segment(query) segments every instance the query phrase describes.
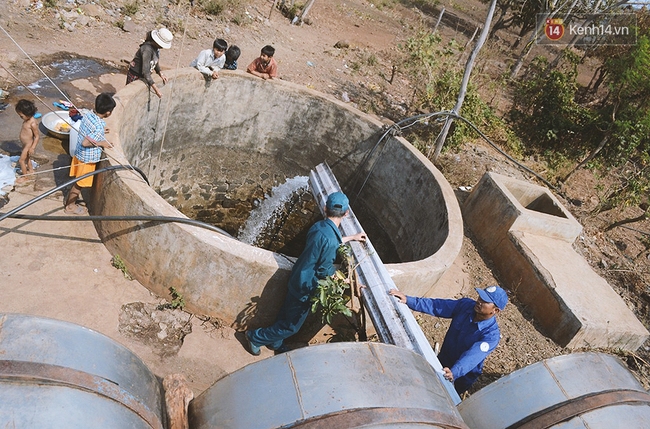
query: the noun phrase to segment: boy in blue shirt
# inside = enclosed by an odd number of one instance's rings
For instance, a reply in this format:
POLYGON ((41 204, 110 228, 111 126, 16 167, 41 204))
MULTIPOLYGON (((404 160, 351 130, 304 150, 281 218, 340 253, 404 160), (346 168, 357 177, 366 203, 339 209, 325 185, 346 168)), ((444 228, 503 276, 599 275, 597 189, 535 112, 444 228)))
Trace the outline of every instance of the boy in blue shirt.
MULTIPOLYGON (((112 147, 111 143, 106 140, 105 135, 108 131, 104 120, 110 116, 116 105, 111 93, 101 93, 96 97, 94 110, 85 114, 81 120, 79 128, 78 141, 72 160, 69 173, 70 177, 79 177, 96 170, 96 165, 100 160, 103 148, 112 147)), ((86 213, 86 209, 76 203, 82 188, 92 186, 94 176, 90 176, 75 183, 69 192, 65 202, 65 213, 79 215, 86 213)))
POLYGON ((458 300, 422 298, 410 297, 395 289, 391 289, 389 293, 413 310, 444 318, 451 318, 452 322, 445 336, 438 358, 443 367, 444 377, 454 384, 456 391, 461 394, 468 390, 482 372, 484 362, 487 357, 498 345, 500 337, 500 331, 495 317, 509 303, 506 291, 498 286, 490 286, 484 289, 475 288, 479 295, 477 301, 467 298, 458 300))

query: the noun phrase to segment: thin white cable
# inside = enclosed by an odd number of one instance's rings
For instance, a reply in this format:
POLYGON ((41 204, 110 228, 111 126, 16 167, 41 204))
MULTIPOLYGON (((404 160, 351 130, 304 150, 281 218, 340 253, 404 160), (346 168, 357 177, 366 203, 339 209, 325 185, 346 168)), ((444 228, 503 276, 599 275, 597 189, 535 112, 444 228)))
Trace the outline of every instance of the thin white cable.
MULTIPOLYGON (((64 169, 69 169, 71 165, 66 165, 68 166, 64 166, 51 169, 35 171, 34 173, 21 174, 21 176, 30 176, 35 175, 52 172, 64 169)), ((108 158, 101 158, 98 162, 104 161, 110 159, 108 158)))
MULTIPOLYGON (((169 117, 171 110, 171 104, 174 86, 173 85, 174 80, 170 80, 170 93, 168 98, 167 109, 165 113, 165 118, 159 153, 158 155, 157 166, 156 172, 160 170, 160 162, 164 144, 169 117)), ((189 15, 190 10, 189 7, 183 21, 183 34, 181 42, 180 48, 177 59, 177 63, 176 67, 175 72, 177 72, 180 66, 181 55, 183 51, 184 43, 186 35, 187 23, 187 18, 189 15)), ((157 178, 151 178, 150 182, 153 186, 155 183, 157 178)))
POLYGON ((61 94, 72 106, 76 108, 76 107, 63 91, 62 91, 38 65, 30 56, 12 37, 0 24, 0 28, 7 36, 35 66, 49 81, 61 94))

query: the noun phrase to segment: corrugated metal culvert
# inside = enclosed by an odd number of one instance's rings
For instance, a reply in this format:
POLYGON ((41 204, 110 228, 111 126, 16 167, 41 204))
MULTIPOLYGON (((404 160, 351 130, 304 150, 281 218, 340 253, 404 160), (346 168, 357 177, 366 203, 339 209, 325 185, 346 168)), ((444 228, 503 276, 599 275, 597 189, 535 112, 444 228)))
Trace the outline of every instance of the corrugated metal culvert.
POLYGON ((64 429, 79 428, 126 429, 161 429, 163 425, 162 403, 163 399, 161 386, 155 376, 135 354, 107 337, 87 328, 62 321, 18 314, 0 314, 0 428, 33 428, 64 429))
POLYGON ((579 429, 643 429, 650 428, 650 396, 627 368, 616 357, 598 353, 577 353, 556 357, 533 364, 502 378, 469 397, 457 407, 467 425, 473 429, 537 429, 546 428, 579 429))
POLYGON ((303 429, 346 428, 467 428, 431 366, 423 357, 409 350, 380 343, 332 343, 299 349, 252 364, 221 379, 190 403, 189 417, 191 429, 244 429, 299 428, 303 429))

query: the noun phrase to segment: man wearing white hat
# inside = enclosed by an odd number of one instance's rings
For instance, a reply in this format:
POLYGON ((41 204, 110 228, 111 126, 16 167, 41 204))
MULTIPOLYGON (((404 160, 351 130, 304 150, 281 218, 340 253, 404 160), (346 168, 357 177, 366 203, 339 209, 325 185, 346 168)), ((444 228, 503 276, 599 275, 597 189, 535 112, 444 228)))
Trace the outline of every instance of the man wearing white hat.
POLYGON ((484 362, 488 355, 497 347, 500 337, 500 332, 496 319, 496 315, 505 308, 508 302, 507 292, 499 286, 490 286, 483 289, 475 288, 479 295, 477 300, 466 298, 455 300, 410 297, 395 289, 391 289, 389 293, 413 310, 429 314, 434 316, 452 319, 451 324, 445 336, 438 358, 443 367, 444 377, 453 383, 457 392, 461 394, 468 390, 482 372, 484 362))
POLYGON ((152 78, 152 73, 155 71, 161 78, 164 85, 168 80, 162 73, 159 64, 159 49, 169 49, 172 43, 173 35, 167 28, 161 28, 148 33, 144 43, 141 44, 129 66, 126 83, 127 84, 139 79, 143 80, 154 92, 160 98, 162 98, 162 94, 152 78))

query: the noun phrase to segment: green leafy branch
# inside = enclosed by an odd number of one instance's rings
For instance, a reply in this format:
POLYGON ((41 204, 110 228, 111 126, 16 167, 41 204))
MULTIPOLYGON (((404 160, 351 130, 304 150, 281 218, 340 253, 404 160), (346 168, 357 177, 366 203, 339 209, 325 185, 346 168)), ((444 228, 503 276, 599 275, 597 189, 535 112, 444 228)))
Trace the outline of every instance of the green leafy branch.
POLYGON ((351 248, 349 244, 341 244, 337 250, 337 255, 342 261, 342 267, 343 271, 337 270, 334 275, 318 281, 316 294, 311 299, 312 305, 311 310, 313 314, 320 311, 322 319, 322 323, 330 324, 333 317, 337 314, 343 314, 348 317, 352 315, 353 310, 347 306, 347 302, 351 302, 351 285, 353 285, 355 280, 354 273, 355 266, 351 248))
POLYGON ((311 300, 312 304, 311 310, 313 314, 320 311, 323 324, 324 323, 330 324, 334 316, 340 313, 350 317, 352 313, 351 309, 347 307, 347 303, 350 299, 350 285, 346 282, 347 276, 340 271, 338 269, 333 276, 329 276, 318 281, 317 292, 311 300))
POLYGON ((185 305, 184 299, 181 293, 177 291, 174 287, 169 287, 169 291, 172 299, 171 301, 157 306, 157 310, 172 309, 183 309, 185 305))

